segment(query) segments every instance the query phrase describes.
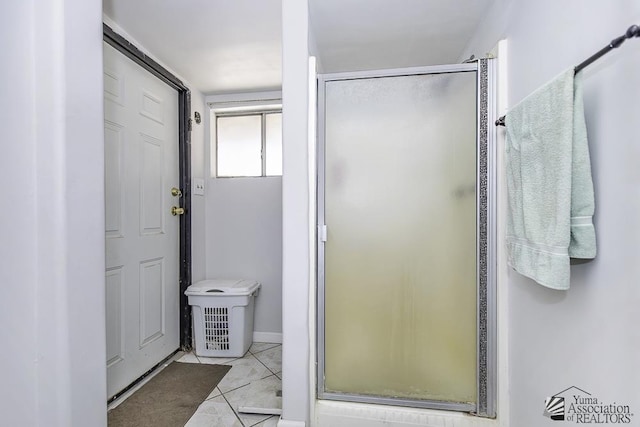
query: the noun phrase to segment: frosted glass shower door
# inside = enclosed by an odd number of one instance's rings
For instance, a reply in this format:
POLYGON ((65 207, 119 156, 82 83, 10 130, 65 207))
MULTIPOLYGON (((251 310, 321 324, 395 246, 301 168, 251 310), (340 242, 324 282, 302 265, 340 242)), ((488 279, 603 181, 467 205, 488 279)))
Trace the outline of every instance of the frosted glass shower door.
POLYGON ((327 237, 324 247, 324 392, 401 399, 472 403, 477 399, 477 253, 476 181, 477 173, 477 76, 475 71, 337 80, 324 81, 324 184, 320 215, 327 227, 327 237))

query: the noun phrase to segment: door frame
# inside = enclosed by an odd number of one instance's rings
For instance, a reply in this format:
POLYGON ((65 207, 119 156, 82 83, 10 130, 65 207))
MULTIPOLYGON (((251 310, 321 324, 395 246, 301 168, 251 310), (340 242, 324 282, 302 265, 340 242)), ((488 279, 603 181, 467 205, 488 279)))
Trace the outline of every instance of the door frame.
POLYGON ((179 176, 179 186, 182 192, 182 206, 185 210, 184 214, 180 216, 179 236, 179 290, 180 344, 182 350, 187 351, 192 348, 191 310, 184 292, 191 283, 191 164, 191 96, 189 88, 179 79, 103 22, 103 41, 107 43, 178 92, 178 130, 179 176))
POLYGON ((495 121, 495 81, 496 75, 494 61, 487 59, 480 59, 471 63, 322 74, 318 75, 318 114, 316 163, 317 167, 317 223, 316 256, 317 260, 316 285, 316 395, 319 400, 339 401, 463 412, 486 418, 496 418, 497 382, 497 221, 497 158, 495 126, 487 126, 495 121), (327 391, 324 386, 325 364, 325 259, 324 246, 326 239, 325 206, 325 100, 325 83, 333 81, 368 79, 433 74, 455 73, 476 72, 477 133, 476 138, 476 169, 477 179, 476 190, 477 298, 477 340, 476 357, 477 373, 476 380, 477 398, 475 403, 383 397, 327 391))

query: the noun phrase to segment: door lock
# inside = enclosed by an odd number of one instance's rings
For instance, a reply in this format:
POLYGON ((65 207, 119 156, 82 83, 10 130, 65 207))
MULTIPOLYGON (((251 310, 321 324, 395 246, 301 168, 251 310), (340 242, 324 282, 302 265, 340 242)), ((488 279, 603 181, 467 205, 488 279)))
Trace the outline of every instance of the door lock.
POLYGON ((171 213, 173 216, 182 215, 185 213, 185 209, 181 207, 173 206, 171 209, 171 213))
POLYGON ((181 197, 182 195, 182 193, 180 189, 175 187, 174 186, 171 190, 171 195, 175 197, 181 197))

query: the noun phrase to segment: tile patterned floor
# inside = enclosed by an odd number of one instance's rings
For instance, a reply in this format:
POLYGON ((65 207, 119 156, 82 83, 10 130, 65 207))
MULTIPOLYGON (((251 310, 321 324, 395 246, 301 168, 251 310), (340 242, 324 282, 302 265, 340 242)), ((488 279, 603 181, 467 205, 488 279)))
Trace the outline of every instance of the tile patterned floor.
POLYGON ((185 354, 179 361, 190 363, 202 363, 232 365, 231 369, 207 398, 184 427, 275 427, 280 416, 238 413, 238 407, 243 406, 259 408, 281 408, 282 400, 278 393, 281 389, 281 345, 270 343, 254 343, 243 358, 216 358, 200 357, 192 353, 185 354))

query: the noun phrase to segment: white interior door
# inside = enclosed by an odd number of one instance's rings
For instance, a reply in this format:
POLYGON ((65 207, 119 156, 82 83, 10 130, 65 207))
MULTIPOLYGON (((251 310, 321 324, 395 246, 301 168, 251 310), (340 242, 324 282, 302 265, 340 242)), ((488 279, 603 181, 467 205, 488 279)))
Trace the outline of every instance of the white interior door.
POLYGON ((171 207, 180 205, 179 197, 172 196, 171 188, 179 185, 178 146, 178 93, 109 45, 104 43, 104 73, 106 240, 106 315, 108 396, 112 397, 179 347, 179 216, 171 216, 171 207))

